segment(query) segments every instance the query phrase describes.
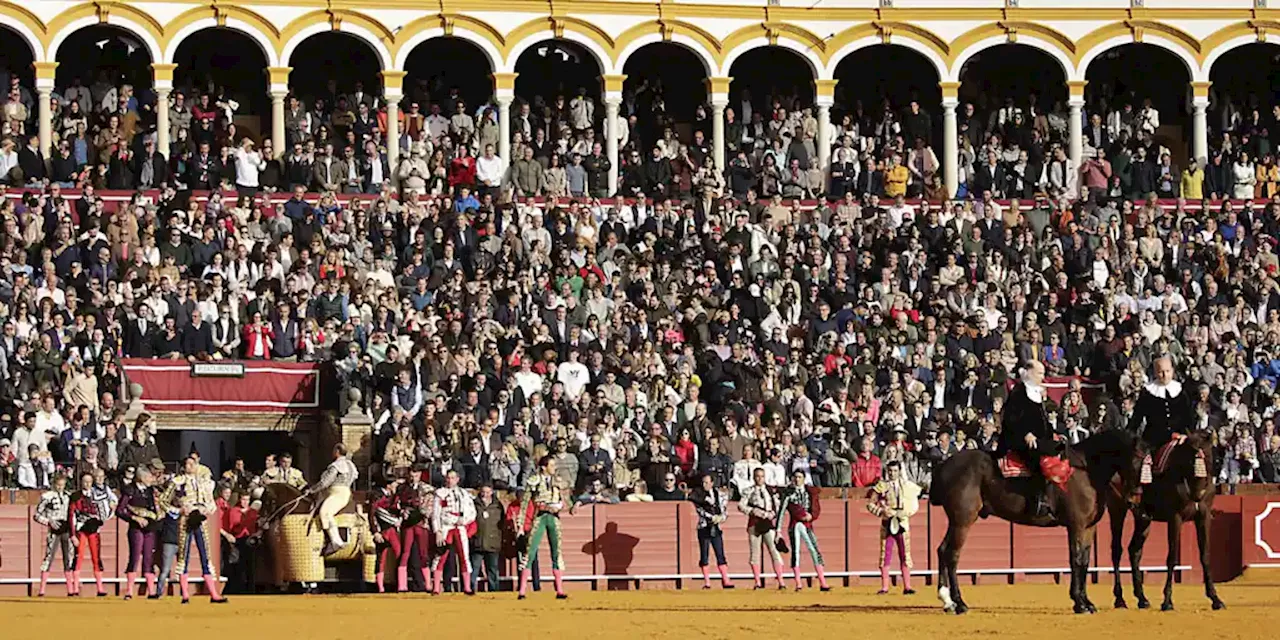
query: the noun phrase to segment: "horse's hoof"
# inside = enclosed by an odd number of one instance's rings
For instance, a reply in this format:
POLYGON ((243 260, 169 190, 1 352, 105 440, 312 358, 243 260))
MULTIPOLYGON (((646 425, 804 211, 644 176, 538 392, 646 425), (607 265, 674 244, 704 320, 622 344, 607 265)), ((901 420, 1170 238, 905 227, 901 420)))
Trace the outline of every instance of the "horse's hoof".
POLYGON ((1125 600, 1121 598, 1117 598, 1114 603, 1113 607, 1116 609, 1126 609, 1128 608, 1127 604, 1125 600))
POLYGON ((1174 611, 1174 606, 1172 602, 1164 602, 1161 606, 1161 611, 1163 612, 1174 611))
POLYGON ((1143 610, 1150 609, 1151 607, 1150 601, 1144 598, 1140 598, 1137 603, 1137 609, 1143 610))
POLYGON ((1214 599, 1212 603, 1212 609, 1216 611, 1225 609, 1226 607, 1225 603, 1218 599, 1214 599))
POLYGON ((943 611, 948 614, 955 613, 956 609, 955 605, 944 605, 943 611))
POLYGON ((1097 608, 1094 604, 1090 602, 1086 602, 1085 605, 1087 613, 1093 614, 1097 613, 1097 608))
POLYGON ((957 603, 955 607, 955 613, 958 615, 962 615, 966 613, 969 609, 966 604, 962 603, 957 603))
POLYGON ((1090 608, 1083 604, 1075 604, 1073 607, 1073 612, 1077 614, 1082 614, 1093 613, 1090 608))

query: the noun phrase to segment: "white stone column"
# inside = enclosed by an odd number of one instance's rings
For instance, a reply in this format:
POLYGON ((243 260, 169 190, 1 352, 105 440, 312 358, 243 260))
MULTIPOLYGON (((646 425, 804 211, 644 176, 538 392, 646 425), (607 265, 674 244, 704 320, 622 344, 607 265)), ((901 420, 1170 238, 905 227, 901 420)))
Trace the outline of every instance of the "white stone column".
POLYGON ((511 111, 514 101, 514 95, 500 95, 495 96, 499 118, 499 144, 498 155, 509 163, 513 160, 510 156, 512 148, 511 115, 511 111))
POLYGON ((1084 92, 1088 81, 1067 81, 1068 90, 1069 124, 1068 155, 1075 167, 1079 168, 1083 160, 1083 133, 1085 97, 1084 92))
POLYGON ((958 130, 956 110, 958 106, 958 98, 943 98, 942 102, 943 116, 942 166, 943 172, 943 181, 947 200, 955 197, 958 190, 958 130))
POLYGON ((285 127, 285 106, 284 102, 288 94, 287 90, 283 91, 272 90, 270 94, 272 105, 272 132, 273 152, 277 158, 282 157, 286 152, 287 141, 285 127))
POLYGON ((816 154, 817 167, 823 171, 825 182, 830 160, 832 144, 831 137, 830 110, 834 103, 834 92, 839 80, 831 79, 821 79, 814 82, 816 117, 818 125, 814 141, 816 154))
MULTIPOLYGON (((51 102, 51 95, 54 88, 56 77, 57 62, 35 62, 33 66, 36 77, 37 101, 37 122, 40 148, 46 159, 51 158, 52 146, 53 118, 51 102)), ((23 140, 17 144, 20 148, 25 146, 27 140, 23 140)))
POLYGON ((169 158, 171 145, 170 124, 170 101, 171 89, 156 88, 156 148, 165 158, 169 158))
POLYGON ((516 79, 519 74, 512 72, 498 72, 491 75, 494 88, 494 100, 497 105, 499 118, 499 143, 498 154, 510 166, 514 159, 510 158, 512 146, 511 117, 511 109, 514 102, 514 91, 516 79))
POLYGON ((386 138, 386 152, 389 166, 393 177, 397 174, 401 148, 400 143, 401 133, 399 119, 399 104, 403 96, 396 93, 387 92, 384 98, 386 102, 387 125, 386 138))
POLYGON ((273 152, 278 159, 286 155, 287 139, 285 129, 285 100, 289 93, 288 83, 292 67, 267 67, 269 78, 269 93, 272 103, 272 132, 273 152))
POLYGON ((40 149, 46 159, 50 157, 52 146, 52 117, 51 99, 52 87, 37 86, 38 116, 38 132, 40 149))
POLYGON ((1083 113, 1084 101, 1083 97, 1073 97, 1068 100, 1069 112, 1069 156, 1074 166, 1080 167, 1083 154, 1083 113))
POLYGON ((1193 160, 1207 163, 1208 153, 1208 132, 1206 111, 1210 104, 1209 92, 1211 87, 1211 82, 1191 82, 1193 93, 1192 105, 1193 111, 1192 144, 1193 160))
MULTIPOLYGON (((725 112, 729 103, 729 89, 733 78, 725 77, 708 77, 706 81, 708 95, 712 109, 712 138, 713 152, 712 156, 719 171, 723 172, 727 166, 728 159, 726 158, 727 146, 725 123, 725 112)), ((734 114, 738 117, 742 114, 734 114)))
POLYGON ((1206 111, 1209 105, 1209 98, 1193 98, 1193 156, 1196 161, 1207 161, 1208 149, 1207 116, 1206 111))
POLYGON ((832 145, 830 138, 831 129, 830 120, 830 113, 831 105, 819 103, 817 107, 817 113, 818 127, 815 142, 816 146, 818 167, 825 172, 829 167, 832 145))
POLYGON ((610 168, 607 181, 607 191, 609 196, 616 194, 618 190, 620 176, 619 157, 619 113, 622 99, 620 95, 606 95, 605 102, 605 143, 606 155, 610 163, 610 168))
POLYGON ((713 148, 712 156, 717 170, 723 172, 726 166, 726 159, 725 155, 727 142, 725 128, 725 111, 728 101, 727 95, 719 98, 713 97, 711 104, 712 108, 713 138, 712 142, 713 148))

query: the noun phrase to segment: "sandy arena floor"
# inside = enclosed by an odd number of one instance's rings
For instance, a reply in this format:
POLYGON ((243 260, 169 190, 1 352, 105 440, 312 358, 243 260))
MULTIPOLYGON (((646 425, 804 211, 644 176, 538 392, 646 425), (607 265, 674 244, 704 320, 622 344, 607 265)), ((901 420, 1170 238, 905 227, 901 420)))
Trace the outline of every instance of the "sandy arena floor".
MULTIPOLYGON (((84 599, 0 600, 0 627, 7 638, 45 638, 54 629, 101 638, 171 637, 176 638, 363 638, 485 637, 518 638, 631 637, 662 638, 829 637, 842 633, 893 638, 956 637, 1045 638, 1259 638, 1275 627, 1280 584, 1225 584, 1219 590, 1229 609, 1212 613, 1198 585, 1179 585, 1175 591, 1176 612, 1110 610, 1110 586, 1093 585, 1089 596, 1104 610, 1093 616, 1071 615, 1064 585, 970 586, 964 594, 973 611, 962 617, 942 615, 931 587, 914 596, 875 596, 873 586, 859 586, 823 594, 811 589, 804 592, 701 591, 575 592, 568 601, 560 602, 546 589, 519 603, 512 594, 465 596, 270 596, 233 598, 230 604, 215 607, 199 598, 183 608, 175 598, 160 602, 84 599)), ((1147 594, 1159 606, 1159 584, 1147 594)))

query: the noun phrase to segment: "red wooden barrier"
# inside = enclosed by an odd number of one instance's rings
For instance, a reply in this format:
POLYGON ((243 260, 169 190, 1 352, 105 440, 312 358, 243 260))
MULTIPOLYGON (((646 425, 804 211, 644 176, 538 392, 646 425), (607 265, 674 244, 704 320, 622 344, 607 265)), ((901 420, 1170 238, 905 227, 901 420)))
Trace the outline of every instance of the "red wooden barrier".
MULTIPOLYGON (((664 503, 588 506, 561 517, 565 578, 576 588, 618 589, 657 588, 696 588, 701 585, 695 515, 690 503, 664 503)), ((1001 581, 1063 580, 1068 567, 1065 530, 1014 526, 994 518, 977 522, 966 541, 959 572, 974 580, 1001 581)), ((1220 496, 1216 501, 1212 546, 1215 578, 1222 580, 1238 575, 1242 567, 1280 567, 1280 496, 1220 496)), ((863 499, 825 499, 823 513, 814 527, 832 582, 878 582, 879 521, 866 512, 863 499)), ((34 591, 45 546, 45 530, 30 521, 31 505, 0 505, 0 595, 25 595, 34 591)), ((936 565, 936 549, 946 532, 946 517, 940 508, 923 506, 912 522, 914 573, 932 578, 936 565)), ((749 578, 746 519, 732 504, 723 529, 727 559, 735 581, 749 578)), ((123 579, 127 549, 120 521, 112 520, 103 531, 103 559, 106 577, 117 591, 123 579)), ((1156 522, 1147 541, 1142 568, 1155 572, 1164 571, 1168 529, 1156 522)), ((1182 581, 1199 580, 1194 526, 1185 525, 1179 563, 1182 581)), ((1105 516, 1096 531, 1094 568, 1097 578, 1105 580, 1110 572, 1110 528, 1105 516)), ((548 544, 539 551, 542 580, 551 581, 551 566, 548 544)), ((60 566, 51 571, 50 594, 63 595, 60 566)), ((217 534, 211 537, 214 564, 218 563, 219 544, 217 534)), ((807 554, 802 560, 802 575, 813 575, 807 554)), ((764 571, 772 586, 773 570, 766 559, 764 571)), ((81 577, 91 581, 93 572, 85 566, 81 577)), ((189 560, 190 571, 198 571, 196 559, 189 560)), ((1125 525, 1125 546, 1133 525, 1125 525)), ((1121 569, 1128 569, 1127 552, 1122 558, 1121 569)), ((514 575, 509 562, 507 576, 514 575)))

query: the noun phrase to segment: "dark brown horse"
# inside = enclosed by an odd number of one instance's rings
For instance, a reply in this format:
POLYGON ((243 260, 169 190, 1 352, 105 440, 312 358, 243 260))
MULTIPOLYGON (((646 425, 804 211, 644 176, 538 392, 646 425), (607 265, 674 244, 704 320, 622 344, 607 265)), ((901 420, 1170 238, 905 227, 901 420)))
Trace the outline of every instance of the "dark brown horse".
POLYGON ((1095 527, 1105 511, 1107 493, 1113 491, 1110 480, 1119 474, 1125 496, 1137 485, 1139 465, 1135 458, 1136 440, 1124 430, 1108 430, 1093 436, 1067 451, 1067 457, 1075 471, 1064 490, 1051 486, 1048 497, 1054 515, 1038 517, 1029 514, 1028 500, 1033 500, 1031 479, 1005 480, 995 459, 988 452, 973 450, 960 452, 935 468, 931 488, 930 503, 944 508, 949 520, 946 534, 938 548, 938 596, 947 612, 964 613, 969 609, 961 595, 957 573, 959 559, 970 529, 978 519, 989 513, 1013 523, 1039 527, 1063 527, 1067 528, 1071 571, 1070 593, 1076 613, 1093 613, 1097 610, 1087 597, 1086 584, 1095 527))
MULTIPOLYGON (((1173 611, 1172 590, 1174 570, 1178 557, 1182 526, 1185 521, 1195 522, 1206 597, 1210 600, 1215 611, 1226 607, 1217 595, 1211 572, 1209 551, 1213 501, 1215 496, 1212 445, 1209 433, 1199 432, 1189 436, 1185 442, 1172 450, 1165 472, 1154 480, 1143 492, 1139 509, 1134 512, 1135 528, 1128 547, 1134 594, 1140 610, 1151 607, 1144 593, 1141 560, 1151 521, 1168 523, 1168 552, 1166 558, 1167 571, 1162 611, 1173 611)), ((1125 517, 1130 510, 1128 502, 1113 493, 1109 499, 1112 544, 1115 608, 1126 608, 1119 566, 1122 553, 1122 540, 1125 517)))

